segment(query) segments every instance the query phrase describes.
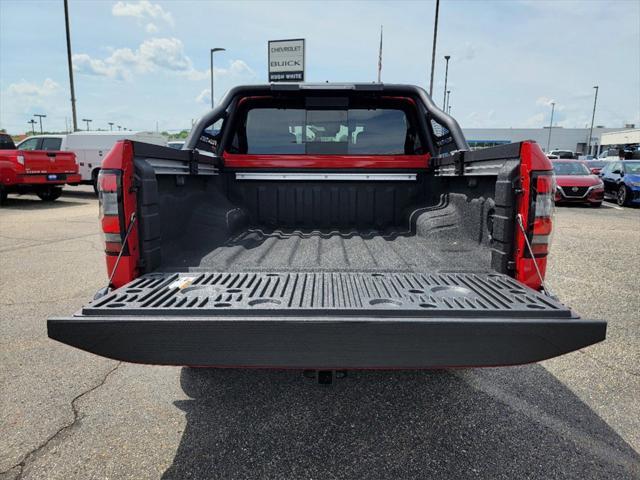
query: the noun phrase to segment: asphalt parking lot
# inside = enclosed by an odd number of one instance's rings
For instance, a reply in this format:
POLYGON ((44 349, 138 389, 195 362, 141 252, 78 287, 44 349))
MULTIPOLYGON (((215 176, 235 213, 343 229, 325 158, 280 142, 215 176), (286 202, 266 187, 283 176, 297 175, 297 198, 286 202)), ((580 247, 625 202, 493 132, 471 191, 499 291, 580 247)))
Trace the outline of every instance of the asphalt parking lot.
POLYGON ((583 316, 609 320, 608 340, 590 348, 534 365, 506 368, 419 372, 356 372, 328 387, 319 386, 295 371, 241 371, 155 367, 114 362, 48 340, 45 318, 77 311, 106 282, 102 240, 97 223, 97 202, 89 188, 67 189, 59 201, 47 205, 33 196, 12 197, 0 211, 0 478, 88 479, 93 478, 506 478, 640 478, 640 209, 621 208, 606 203, 601 209, 559 207, 556 214, 556 226, 548 280, 555 293, 583 316))

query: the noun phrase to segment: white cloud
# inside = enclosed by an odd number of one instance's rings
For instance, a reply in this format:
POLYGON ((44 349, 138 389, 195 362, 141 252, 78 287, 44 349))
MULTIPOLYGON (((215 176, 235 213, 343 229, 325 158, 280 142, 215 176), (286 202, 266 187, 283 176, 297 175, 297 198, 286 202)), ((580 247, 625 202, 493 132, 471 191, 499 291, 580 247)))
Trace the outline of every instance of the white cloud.
POLYGON ((74 70, 82 74, 101 76, 105 76, 111 78, 126 78, 126 72, 122 70, 112 62, 109 61, 111 57, 105 61, 98 59, 94 59, 86 54, 74 54, 72 58, 74 70))
POLYGON ((211 102, 211 92, 209 88, 202 90, 200 94, 197 96, 195 100, 197 103, 209 105, 211 102))
POLYGON ((157 33, 159 29, 158 28, 154 23, 148 23, 145 28, 146 32, 150 34, 152 34, 157 33))
POLYGON ((114 16, 127 17, 132 17, 144 22, 151 20, 162 20, 173 27, 174 23, 174 20, 170 12, 165 11, 160 5, 154 4, 147 0, 142 0, 136 3, 119 1, 112 7, 112 13, 114 16))
MULTIPOLYGON (((245 62, 242 60, 230 60, 227 68, 214 66, 215 78, 224 76, 237 77, 253 77, 256 75, 254 70, 245 62)), ((191 80, 198 81, 210 78, 211 70, 207 69, 202 71, 194 69, 184 73, 191 80)))
POLYGON ((536 105, 541 106, 546 106, 550 107, 552 103, 557 103, 555 99, 549 98, 545 96, 541 96, 536 99, 536 105))
MULTIPOLYGON (((190 80, 199 81, 210 78, 210 69, 198 70, 194 67, 192 60, 185 54, 183 44, 179 39, 173 37, 169 38, 154 38, 146 40, 135 50, 128 48, 114 49, 109 56, 103 59, 93 58, 87 54, 77 54, 73 55, 74 70, 83 74, 99 76, 124 80, 130 80, 135 73, 142 74, 160 71, 171 72, 185 77, 190 80)), ((214 67, 215 77, 248 78, 256 76, 254 71, 244 60, 230 60, 227 67, 214 67)))
POLYGON ((128 48, 122 48, 113 50, 110 56, 104 59, 95 59, 86 54, 77 54, 73 56, 74 68, 80 73, 122 79, 130 79, 133 73, 147 73, 160 70, 164 70, 188 74, 194 70, 191 59, 184 52, 183 42, 176 38, 153 38, 143 42, 135 51, 128 48))
POLYGON ((41 85, 34 83, 23 81, 17 83, 13 83, 8 86, 7 91, 8 94, 18 95, 28 97, 42 97, 49 96, 57 92, 60 87, 58 83, 47 77, 41 85))

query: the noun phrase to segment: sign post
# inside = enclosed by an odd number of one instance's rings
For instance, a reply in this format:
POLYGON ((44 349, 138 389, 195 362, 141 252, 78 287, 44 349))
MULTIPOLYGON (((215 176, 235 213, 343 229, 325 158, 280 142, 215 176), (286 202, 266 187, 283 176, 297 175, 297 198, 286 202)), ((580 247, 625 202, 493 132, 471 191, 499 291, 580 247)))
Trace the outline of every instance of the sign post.
POLYGON ((305 56, 305 39, 289 39, 287 40, 277 40, 268 42, 268 46, 269 82, 304 82, 305 56))

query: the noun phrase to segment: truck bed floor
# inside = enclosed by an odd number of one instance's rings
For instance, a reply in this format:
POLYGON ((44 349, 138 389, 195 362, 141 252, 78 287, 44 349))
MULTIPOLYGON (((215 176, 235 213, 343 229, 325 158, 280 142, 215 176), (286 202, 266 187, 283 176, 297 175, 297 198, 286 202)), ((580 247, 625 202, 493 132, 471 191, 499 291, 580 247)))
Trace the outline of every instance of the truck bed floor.
POLYGON ((267 230, 250 228, 217 246, 213 244, 209 249, 203 244, 185 249, 173 249, 163 257, 172 262, 162 269, 168 271, 267 271, 275 269, 287 271, 392 271, 397 272, 426 271, 432 272, 445 271, 471 271, 488 270, 490 263, 490 251, 487 247, 454 235, 439 235, 437 241, 404 231, 335 231, 267 230))

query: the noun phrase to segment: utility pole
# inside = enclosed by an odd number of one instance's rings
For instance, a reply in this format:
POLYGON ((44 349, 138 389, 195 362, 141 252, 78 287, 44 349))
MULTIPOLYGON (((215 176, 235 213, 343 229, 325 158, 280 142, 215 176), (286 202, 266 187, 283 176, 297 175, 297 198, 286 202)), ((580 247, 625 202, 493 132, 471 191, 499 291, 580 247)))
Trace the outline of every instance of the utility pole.
POLYGON ((70 85, 71 100, 72 112, 73 130, 74 132, 78 130, 77 125, 76 107, 75 102, 76 102, 74 85, 73 72, 72 58, 71 47, 70 30, 69 23, 68 4, 68 0, 64 0, 64 8, 65 18, 66 32, 67 54, 70 85))
POLYGON ((436 0, 436 5, 434 27, 433 43, 432 52, 431 72, 430 79, 430 84, 429 93, 431 97, 433 93, 433 86, 435 63, 436 50, 437 36, 438 20, 439 10, 439 6, 440 0, 436 0))
POLYGON ((378 64, 378 72, 377 79, 378 83, 381 83, 382 60, 383 38, 383 27, 381 24, 380 35, 379 53, 378 64))
POLYGON ((223 48, 211 48, 210 51, 210 58, 211 80, 211 107, 213 110, 214 106, 214 73, 213 54, 216 52, 224 51, 227 49, 223 48))
POLYGON ((548 154, 550 151, 550 143, 552 130, 553 124, 553 118, 554 114, 555 102, 551 102, 552 110, 551 115, 551 119, 549 129, 548 140, 546 152, 548 154))
POLYGON ((110 127, 110 131, 114 130, 113 129, 114 122, 108 122, 108 124, 110 127))
POLYGON ((43 134, 42 119, 42 118, 46 118, 46 115, 44 114, 34 114, 34 117, 38 117, 39 119, 40 129, 40 133, 43 134))
POLYGON ((587 147, 587 155, 592 153, 591 152, 592 133, 593 131, 594 121, 596 109, 597 99, 598 94, 599 86, 594 86, 595 92, 594 103, 591 124, 587 147))
POLYGON ((37 122, 33 119, 32 119, 26 123, 28 123, 31 124, 32 132, 33 135, 35 135, 35 129, 34 127, 37 122))
POLYGON ((450 57, 451 56, 447 55, 444 57, 446 61, 445 79, 444 90, 443 109, 446 109, 447 91, 448 70, 449 61, 450 57))
POLYGON ((88 119, 84 118, 81 120, 84 122, 86 122, 86 129, 88 132, 90 128, 89 125, 91 121, 92 123, 92 119, 88 119))

